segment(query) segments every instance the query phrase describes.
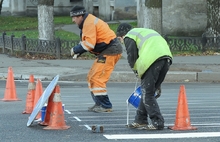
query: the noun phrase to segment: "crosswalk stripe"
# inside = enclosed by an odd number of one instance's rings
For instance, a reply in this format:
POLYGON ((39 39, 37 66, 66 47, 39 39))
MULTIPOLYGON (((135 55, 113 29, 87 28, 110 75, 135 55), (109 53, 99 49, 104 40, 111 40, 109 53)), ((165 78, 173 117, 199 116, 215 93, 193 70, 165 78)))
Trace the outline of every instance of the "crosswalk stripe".
POLYGON ((180 138, 196 138, 213 137, 220 137, 220 132, 203 132, 199 133, 179 133, 163 134, 126 134, 110 135, 102 135, 108 139, 163 139, 167 138, 165 139, 180 138))

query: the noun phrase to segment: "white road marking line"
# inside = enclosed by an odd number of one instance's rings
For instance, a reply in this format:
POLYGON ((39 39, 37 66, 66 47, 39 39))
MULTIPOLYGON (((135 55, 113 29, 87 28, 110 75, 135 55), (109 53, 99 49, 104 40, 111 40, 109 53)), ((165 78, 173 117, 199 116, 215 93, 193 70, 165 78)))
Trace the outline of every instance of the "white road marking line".
POLYGON ((87 125, 83 125, 89 130, 91 130, 91 127, 87 125))
POLYGON ((66 111, 69 115, 70 114, 72 113, 68 110, 65 110, 65 113, 66 111))
POLYGON ((180 138, 194 138, 211 137, 220 137, 220 132, 204 132, 200 133, 180 133, 164 134, 127 134, 111 135, 102 135, 108 139, 163 139, 180 138))
POLYGON ((82 121, 77 117, 72 117, 74 118, 78 121, 82 121))

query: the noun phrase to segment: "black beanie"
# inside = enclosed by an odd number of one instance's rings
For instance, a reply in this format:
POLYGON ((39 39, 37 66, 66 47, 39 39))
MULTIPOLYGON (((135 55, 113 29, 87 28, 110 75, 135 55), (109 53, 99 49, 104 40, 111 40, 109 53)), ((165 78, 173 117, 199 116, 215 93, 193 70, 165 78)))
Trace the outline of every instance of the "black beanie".
POLYGON ((82 6, 75 6, 71 9, 70 14, 70 16, 73 17, 82 15, 86 13, 86 11, 84 7, 82 6))
POLYGON ((122 23, 118 26, 117 31, 117 36, 120 36, 121 37, 127 34, 132 28, 132 26, 130 24, 126 23, 122 23))

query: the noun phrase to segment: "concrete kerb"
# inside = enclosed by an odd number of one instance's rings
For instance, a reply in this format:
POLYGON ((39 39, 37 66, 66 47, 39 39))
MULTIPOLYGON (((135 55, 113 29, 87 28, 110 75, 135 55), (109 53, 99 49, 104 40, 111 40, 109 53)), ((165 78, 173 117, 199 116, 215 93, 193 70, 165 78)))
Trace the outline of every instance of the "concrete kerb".
MULTIPOLYGON (((164 82, 220 82, 220 73, 218 72, 185 72, 169 71, 167 74, 165 79, 164 82)), ((110 78, 109 82, 134 82, 136 81, 136 77, 135 76, 132 72, 126 71, 113 71, 113 72, 110 78)), ((82 73, 72 74, 73 75, 60 74, 60 81, 87 81, 87 72, 80 72, 82 73)), ((47 75, 36 75, 35 73, 34 77, 43 81, 51 81, 54 77, 55 76, 47 75)), ((14 74, 14 79, 17 80, 28 80, 30 75, 28 74, 14 74)), ((7 78, 7 73, 0 73, 0 79, 2 80, 6 80, 7 78)))
POLYGON ((218 72, 198 72, 197 75, 197 81, 200 82, 220 82, 220 73, 218 72))
POLYGON ((197 72, 183 72, 171 71, 169 72, 168 72, 164 81, 171 82, 194 82, 198 81, 197 78, 197 72))
POLYGON ((165 82, 220 82, 220 73, 218 72, 178 72, 170 71, 172 72, 168 72, 166 78, 165 77, 165 82))
MULTIPOLYGON (((220 73, 218 72, 187 72, 173 71, 169 71, 167 74, 165 79, 164 82, 220 82, 220 73)), ((135 82, 136 80, 136 79, 135 75, 131 72, 117 71, 118 72, 113 72, 111 76, 110 81, 123 82, 135 82)))

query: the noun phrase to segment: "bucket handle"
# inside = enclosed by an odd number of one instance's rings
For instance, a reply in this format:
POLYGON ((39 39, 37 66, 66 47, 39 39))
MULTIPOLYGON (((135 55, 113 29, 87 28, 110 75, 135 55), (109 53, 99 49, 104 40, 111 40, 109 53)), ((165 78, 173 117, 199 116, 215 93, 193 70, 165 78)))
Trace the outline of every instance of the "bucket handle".
MULTIPOLYGON (((127 126, 129 123, 129 110, 130 112, 129 108, 129 104, 128 99, 126 100, 127 106, 127 126)), ((135 84, 134 93, 137 88, 138 79, 138 77, 135 84)))
POLYGON ((137 88, 137 84, 139 79, 137 77, 134 90, 134 93, 137 88))

